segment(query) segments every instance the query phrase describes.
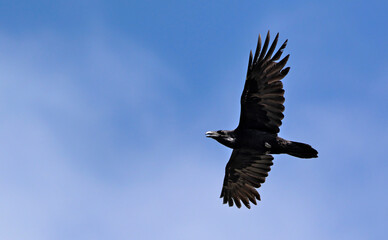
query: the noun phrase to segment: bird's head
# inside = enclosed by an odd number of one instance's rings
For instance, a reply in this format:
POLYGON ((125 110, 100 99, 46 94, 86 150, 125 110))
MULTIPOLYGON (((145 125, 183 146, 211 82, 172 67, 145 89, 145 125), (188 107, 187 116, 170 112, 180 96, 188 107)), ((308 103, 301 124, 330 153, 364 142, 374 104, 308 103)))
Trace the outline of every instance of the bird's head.
POLYGON ((233 131, 221 130, 217 130, 219 131, 210 131, 206 132, 206 137, 208 137, 212 138, 216 140, 222 144, 229 147, 232 147, 235 142, 235 137, 233 133, 233 131))

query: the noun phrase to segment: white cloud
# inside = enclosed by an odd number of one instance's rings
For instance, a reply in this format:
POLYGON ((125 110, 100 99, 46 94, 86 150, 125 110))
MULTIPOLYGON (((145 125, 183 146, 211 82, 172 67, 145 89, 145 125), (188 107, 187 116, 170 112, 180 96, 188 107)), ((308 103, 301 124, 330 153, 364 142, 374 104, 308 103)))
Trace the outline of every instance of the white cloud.
POLYGON ((1 211, 1 239, 57 239, 64 238, 83 239, 91 237, 98 238, 111 233, 107 227, 112 219, 104 219, 111 212, 120 212, 120 207, 133 208, 131 197, 132 189, 126 185, 114 186, 103 173, 95 173, 106 166, 109 172, 109 165, 117 165, 117 159, 125 157, 125 161, 132 162, 131 157, 136 156, 136 149, 132 148, 133 152, 120 157, 120 147, 116 148, 108 142, 119 140, 105 138, 115 138, 114 114, 116 110, 127 111, 123 116, 128 119, 130 113, 135 115, 133 121, 144 127, 142 133, 146 135, 157 126, 157 119, 146 119, 153 111, 146 106, 160 100, 169 101, 168 95, 158 90, 162 87, 173 87, 176 83, 177 75, 149 52, 133 44, 126 45, 122 42, 95 43, 93 37, 85 40, 65 39, 48 34, 18 38, 1 35, 0 43, 2 55, 0 59, 1 83, 0 98, 1 136, 0 141, 3 148, 1 152, 1 187, 4 193, 0 199, 1 211), (95 168, 101 161, 105 161, 99 170, 95 168), (90 43, 90 48, 81 45, 90 43), (97 155, 100 159, 91 159, 97 155), (116 206, 116 200, 122 205, 116 206))

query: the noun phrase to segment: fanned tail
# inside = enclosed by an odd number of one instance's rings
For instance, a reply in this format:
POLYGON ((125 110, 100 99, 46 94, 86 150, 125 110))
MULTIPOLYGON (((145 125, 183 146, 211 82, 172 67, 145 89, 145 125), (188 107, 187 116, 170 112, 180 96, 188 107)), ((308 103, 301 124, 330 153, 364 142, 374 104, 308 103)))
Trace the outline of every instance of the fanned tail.
POLYGON ((291 141, 290 143, 286 145, 285 149, 285 153, 300 158, 316 158, 318 157, 318 153, 317 150, 316 150, 309 145, 304 143, 297 142, 293 142, 291 141))

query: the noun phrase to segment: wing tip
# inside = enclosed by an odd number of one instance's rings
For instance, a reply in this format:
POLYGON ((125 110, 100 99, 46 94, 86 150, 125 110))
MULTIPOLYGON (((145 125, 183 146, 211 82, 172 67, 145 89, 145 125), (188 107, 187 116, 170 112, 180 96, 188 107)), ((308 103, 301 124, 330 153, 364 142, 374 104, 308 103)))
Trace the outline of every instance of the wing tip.
POLYGON ((261 49, 261 45, 262 39, 261 41, 261 36, 259 33, 258 40, 255 53, 253 61, 256 62, 259 54, 260 54, 261 49))
POLYGON ((287 67, 285 68, 281 71, 281 73, 284 77, 285 76, 287 75, 290 69, 290 67, 287 67))

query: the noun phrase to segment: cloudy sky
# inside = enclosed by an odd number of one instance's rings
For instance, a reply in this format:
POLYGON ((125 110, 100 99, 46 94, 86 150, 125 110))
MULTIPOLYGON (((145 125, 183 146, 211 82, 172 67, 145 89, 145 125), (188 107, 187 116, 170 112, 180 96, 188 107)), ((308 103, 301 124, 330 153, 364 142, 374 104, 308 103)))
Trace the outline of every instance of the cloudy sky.
POLYGON ((388 95, 387 18, 388 4, 384 1, 224 1, 20 1, 0 0, 0 240, 125 239, 383 239, 388 225, 388 164, 386 154, 388 138, 388 95), (239 117, 239 99, 243 87, 249 50, 255 48, 258 34, 264 35, 269 29, 273 38, 278 31, 281 41, 290 40, 285 52, 291 54, 288 64, 292 69, 284 81, 286 91, 285 116, 280 135, 285 138, 310 143, 319 151, 319 159, 302 160, 287 156, 277 156, 269 177, 260 190, 262 201, 250 210, 226 207, 219 198, 225 165, 232 151, 204 136, 205 131, 236 128, 239 117))

